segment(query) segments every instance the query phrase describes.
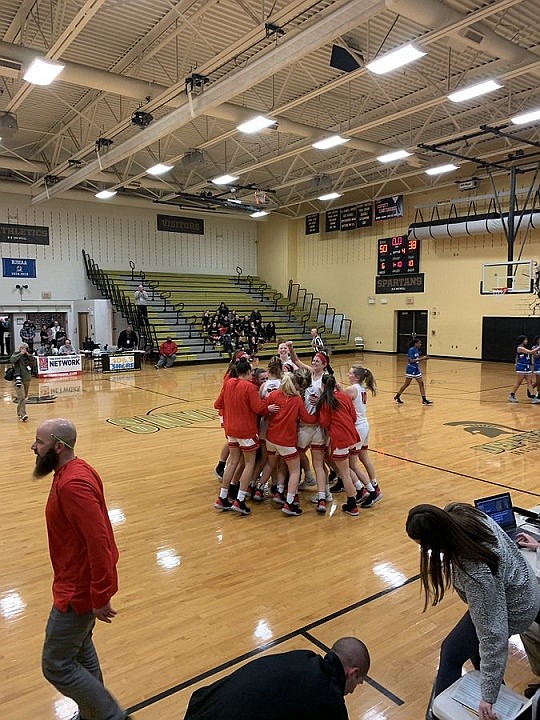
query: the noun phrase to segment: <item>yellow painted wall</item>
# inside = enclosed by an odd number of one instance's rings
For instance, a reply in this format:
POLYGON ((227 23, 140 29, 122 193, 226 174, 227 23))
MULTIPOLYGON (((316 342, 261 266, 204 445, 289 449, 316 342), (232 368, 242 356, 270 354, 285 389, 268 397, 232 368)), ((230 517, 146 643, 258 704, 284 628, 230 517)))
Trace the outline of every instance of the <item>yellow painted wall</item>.
MULTIPOLYGON (((506 261, 507 251, 504 235, 486 235, 421 241, 420 271, 425 274, 425 293, 375 295, 375 278, 377 271, 377 239, 406 234, 408 226, 415 220, 415 204, 426 201, 425 197, 405 196, 405 218, 375 223, 370 229, 305 236, 303 219, 294 221, 272 219, 259 235, 258 258, 258 272, 263 279, 282 290, 290 278, 335 307, 353 322, 351 337, 362 335, 367 350, 391 352, 396 350, 397 310, 428 310, 428 351, 434 355, 474 358, 481 358, 482 316, 520 316, 529 314, 529 305, 536 299, 531 295, 481 296, 479 290, 483 263, 506 261), (292 272, 291 248, 296 245, 297 273, 292 272), (276 259, 273 250, 284 255, 276 259), (373 305, 367 300, 375 297, 373 305)), ((540 259, 540 232, 536 229, 526 238, 521 260, 540 259)), ((517 238, 514 255, 516 259, 524 236, 522 232, 517 238)), ((445 199, 448 192, 433 193, 429 200, 445 199)), ((321 214, 321 226, 325 218, 321 214)))

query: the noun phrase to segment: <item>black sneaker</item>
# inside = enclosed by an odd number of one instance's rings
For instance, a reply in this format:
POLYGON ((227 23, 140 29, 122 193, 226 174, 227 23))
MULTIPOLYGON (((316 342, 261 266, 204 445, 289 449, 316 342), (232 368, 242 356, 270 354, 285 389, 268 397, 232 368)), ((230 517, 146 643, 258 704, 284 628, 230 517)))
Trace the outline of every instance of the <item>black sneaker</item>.
POLYGON ((215 469, 214 471, 216 478, 221 479, 223 479, 224 471, 224 466, 222 469, 218 464, 215 469))
POLYGON ((214 508, 221 511, 227 511, 231 510, 233 506, 231 501, 227 498, 223 498, 219 497, 218 498, 214 504, 214 508))
POLYGON ((330 488, 330 492, 333 493, 339 493, 344 491, 344 487, 342 479, 338 476, 336 483, 330 488))
POLYGON ((347 514, 354 517, 358 517, 359 515, 359 511, 355 501, 354 502, 354 506, 353 504, 348 502, 342 505, 342 511, 347 514))
POLYGON ((530 400, 531 399, 534 397, 537 397, 534 394, 530 393, 530 392, 527 388, 527 396, 530 400))
POLYGON ((288 503, 286 502, 282 508, 283 513, 289 516, 298 516, 302 514, 302 510, 297 502, 288 503))
POLYGON ((404 404, 399 395, 395 395, 394 398, 393 398, 397 405, 398 404, 404 404))
POLYGON ((248 515, 251 513, 251 509, 246 505, 245 500, 239 501, 237 498, 232 505, 232 510, 239 513, 243 515, 248 515))
POLYGON ((432 405, 433 403, 433 401, 426 399, 428 398, 423 398, 422 400, 422 404, 425 405, 432 405))
POLYGON ((368 494, 359 504, 361 508, 367 508, 371 507, 382 499, 383 496, 379 486, 373 491, 368 493, 368 494))
POLYGON ((328 476, 328 482, 329 484, 335 480, 338 477, 336 473, 333 469, 331 469, 328 476))

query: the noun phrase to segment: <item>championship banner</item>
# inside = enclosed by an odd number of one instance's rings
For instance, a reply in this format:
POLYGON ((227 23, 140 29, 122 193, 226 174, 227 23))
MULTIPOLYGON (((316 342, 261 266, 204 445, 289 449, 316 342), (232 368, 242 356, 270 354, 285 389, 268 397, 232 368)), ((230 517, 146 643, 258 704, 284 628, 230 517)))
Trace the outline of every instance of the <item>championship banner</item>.
POLYGON ((397 195, 399 196, 394 196, 375 200, 375 220, 380 221, 398 217, 403 217, 404 208, 403 199, 403 195, 397 195))
POLYGON ((37 356, 38 366, 38 377, 50 377, 70 375, 78 375, 82 373, 82 355, 68 355, 62 356, 58 355, 50 356, 37 356))

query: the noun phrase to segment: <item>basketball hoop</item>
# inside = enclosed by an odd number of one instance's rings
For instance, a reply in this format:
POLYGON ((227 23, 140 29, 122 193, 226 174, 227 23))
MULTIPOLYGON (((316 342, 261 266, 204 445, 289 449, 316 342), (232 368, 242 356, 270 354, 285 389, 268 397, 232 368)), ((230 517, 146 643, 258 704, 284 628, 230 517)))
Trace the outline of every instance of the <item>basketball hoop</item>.
POLYGON ((497 288, 492 288, 492 295, 501 296, 507 294, 509 290, 508 287, 499 287, 497 288))
POLYGON ((267 196, 265 191, 263 190, 255 190, 254 195, 255 204, 258 205, 266 204, 267 202, 267 196))

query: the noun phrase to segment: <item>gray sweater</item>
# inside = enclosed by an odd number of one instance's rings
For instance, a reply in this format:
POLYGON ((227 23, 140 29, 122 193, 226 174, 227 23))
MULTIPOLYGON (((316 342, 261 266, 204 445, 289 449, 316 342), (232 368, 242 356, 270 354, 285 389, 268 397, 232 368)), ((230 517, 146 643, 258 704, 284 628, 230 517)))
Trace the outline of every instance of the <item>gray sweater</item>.
POLYGON ((494 549, 500 560, 498 572, 494 576, 486 564, 464 560, 462 567, 453 566, 453 584, 461 599, 468 604, 469 611, 476 630, 479 641, 482 698, 491 704, 496 701, 504 675, 508 652, 508 640, 511 635, 524 632, 536 618, 540 607, 540 587, 531 567, 523 557, 518 547, 495 522, 486 516, 485 521, 498 540, 494 549))

